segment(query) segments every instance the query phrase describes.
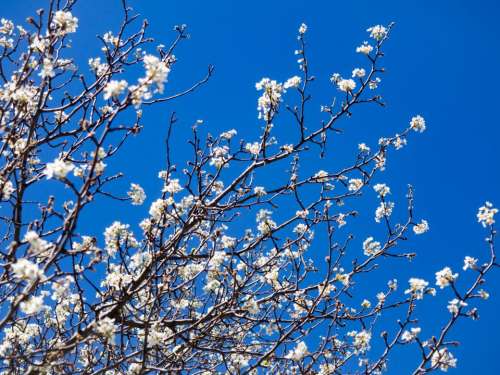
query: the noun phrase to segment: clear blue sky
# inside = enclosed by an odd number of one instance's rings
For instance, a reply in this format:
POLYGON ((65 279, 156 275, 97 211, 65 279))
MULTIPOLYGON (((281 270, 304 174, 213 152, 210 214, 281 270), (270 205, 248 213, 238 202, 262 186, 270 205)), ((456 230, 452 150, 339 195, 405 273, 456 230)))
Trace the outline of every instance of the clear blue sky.
MULTIPOLYGON (((211 82, 192 96, 153 110, 145 115, 145 132, 129 144, 128 152, 117 163, 127 160, 125 187, 131 180, 144 186, 149 196, 146 206, 142 208, 111 204, 98 211, 92 227, 98 234, 113 220, 125 216, 132 223, 144 215, 160 184, 155 175, 163 165, 163 136, 170 111, 175 110, 180 120, 179 127, 187 127, 197 119, 204 119, 206 130, 215 134, 235 127, 241 136, 255 140, 259 126, 257 122, 255 82, 266 76, 282 81, 297 73, 295 59, 296 33, 301 21, 308 24, 309 58, 314 75, 318 78, 312 110, 316 111, 334 92, 328 85, 328 78, 332 72, 347 74, 362 61, 354 52, 355 46, 367 38, 365 29, 374 24, 396 21, 396 27, 386 48, 385 66, 388 70, 380 87, 388 106, 356 112, 353 118, 341 125, 347 131, 327 156, 332 163, 343 160, 360 140, 374 145, 379 136, 387 136, 403 128, 412 116, 420 113, 427 119, 428 129, 423 135, 412 137, 407 148, 391 156, 386 174, 378 180, 390 184, 397 202, 403 202, 407 182, 415 187, 417 216, 428 219, 432 230, 411 244, 419 255, 410 267, 406 265, 396 272, 396 267, 386 269, 383 281, 398 275, 403 284, 411 274, 433 280, 434 272, 447 265, 460 271, 464 255, 480 256, 487 253, 484 242, 485 233, 475 221, 476 210, 487 199, 500 206, 500 169, 498 103, 499 76, 494 70, 500 66, 499 2, 493 0, 473 1, 458 0, 354 1, 201 1, 147 1, 131 0, 130 4, 150 22, 152 37, 167 42, 172 38, 172 25, 187 23, 192 36, 177 53, 179 61, 170 78, 172 87, 183 87, 204 75, 208 63, 216 65, 216 73, 211 82)), ((500 276, 490 276, 486 289, 492 292, 489 302, 479 304, 480 321, 463 323, 452 336, 463 343, 453 351, 459 359, 459 368, 450 372, 454 374, 499 374, 498 348, 500 299, 497 294, 500 276)), ((119 19, 118 0, 81 0, 74 13, 79 17, 82 36, 75 40, 75 54, 82 63, 99 52, 94 35, 114 28, 119 19)), ((29 11, 44 2, 3 0, 2 16, 18 21, 29 15, 29 11)), ((444 303, 439 312, 422 309, 425 332, 448 316, 444 303)), ((411 353, 392 358, 390 374, 402 374, 412 368, 411 353)), ((175 158, 180 165, 187 147, 183 139, 174 146, 175 158)))

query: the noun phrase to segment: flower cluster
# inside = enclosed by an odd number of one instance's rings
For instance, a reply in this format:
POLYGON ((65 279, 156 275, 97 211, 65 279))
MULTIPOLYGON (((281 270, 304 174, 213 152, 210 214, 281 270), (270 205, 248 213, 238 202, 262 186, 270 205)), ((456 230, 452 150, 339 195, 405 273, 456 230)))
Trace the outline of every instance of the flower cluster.
POLYGON ((428 231, 429 229, 429 225, 427 221, 422 219, 421 222, 414 225, 413 228, 414 233, 418 235, 422 234, 428 231))
POLYGON ((477 268, 477 265, 478 259, 468 256, 467 255, 464 259, 464 263, 463 270, 466 271, 467 269, 471 269, 473 270, 477 268))
POLYGON ((419 334, 420 334, 421 330, 421 328, 419 327, 414 327, 409 330, 411 331, 406 330, 402 333, 401 338, 402 341, 405 342, 410 342, 416 339, 419 334))
POLYGON ((373 188, 374 189, 377 194, 378 192, 379 197, 384 197, 389 194, 390 194, 390 187, 385 184, 379 184, 381 183, 374 185, 373 188))
POLYGON ((484 227, 486 227, 495 224, 494 215, 498 213, 498 209, 493 207, 492 203, 487 201, 484 206, 481 206, 478 211, 477 216, 478 222, 484 227))
POLYGON ((367 256, 371 256, 376 254, 381 250, 381 246, 380 242, 376 241, 375 242, 373 237, 369 237, 363 242, 363 246, 364 254, 367 256))
POLYGON ((105 317, 105 318, 98 320, 95 329, 98 334, 103 337, 111 343, 114 343, 116 327, 114 319, 108 318, 110 317, 105 317))
POLYGON ((157 57, 153 55, 145 55, 143 59, 144 65, 146 71, 146 75, 145 80, 149 81, 157 85, 157 92, 163 93, 164 89, 164 84, 170 71, 168 64, 157 57))
POLYGON ((130 187, 130 189, 127 193, 131 200, 133 205, 142 205, 146 199, 146 195, 144 190, 140 185, 133 183, 132 183, 130 187))
POLYGON ((426 129, 426 123, 423 117, 419 115, 413 117, 410 122, 410 128, 417 132, 423 133, 426 129))
POLYGON ((332 83, 336 84, 338 89, 343 92, 349 93, 353 92, 356 87, 356 82, 352 79, 351 78, 347 79, 342 78, 338 73, 334 73, 330 79, 332 83))
POLYGON ((290 78, 283 84, 284 89, 294 88, 298 88, 302 81, 300 77, 298 76, 294 76, 290 78))
POLYGON ((367 29, 367 32, 369 32, 371 37, 376 40, 379 41, 380 41, 385 38, 387 34, 387 28, 381 25, 376 25, 367 29))
POLYGON ((381 201, 375 212, 375 222, 380 223, 383 218, 387 218, 392 215, 393 210, 395 204, 392 202, 387 202, 381 201))
POLYGON ((428 282, 422 279, 416 278, 410 278, 409 281, 410 288, 406 290, 405 289, 405 294, 411 294, 417 299, 422 299, 427 287, 429 284, 428 282))
POLYGON ((456 280, 458 276, 458 272, 454 274, 450 268, 446 267, 441 270, 435 273, 436 281, 436 285, 440 287, 442 289, 446 287, 456 280))
POLYGON ((51 26, 54 28, 59 35, 64 35, 70 33, 75 33, 77 29, 78 25, 78 18, 74 17, 70 12, 59 10, 53 14, 51 26))
POLYGON ((13 272, 15 277, 21 280, 35 281, 35 280, 43 278, 43 272, 38 266, 38 265, 25 258, 21 258, 11 265, 12 272, 13 272))
POLYGON ((432 367, 441 369, 443 371, 447 371, 451 367, 456 367, 457 359, 449 352, 447 348, 443 348, 438 350, 437 350, 432 354, 431 363, 432 367))
POLYGON ((105 239, 105 248, 109 255, 109 256, 113 257, 120 247, 121 246, 133 247, 137 247, 138 243, 133 234, 129 229, 130 226, 127 224, 123 224, 117 221, 115 221, 111 226, 107 227, 104 233, 105 239))
POLYGON ((460 308, 468 306, 468 304, 463 301, 456 298, 452 300, 450 300, 448 305, 447 308, 450 313, 454 315, 456 315, 459 313, 460 309, 460 308))
POLYGON ((145 77, 140 78, 137 85, 133 85, 129 86, 129 89, 133 104, 139 108, 143 101, 151 99, 154 93, 163 93, 165 84, 166 81, 170 72, 170 62, 176 60, 173 56, 167 61, 162 60, 156 56, 147 54, 143 56, 143 60, 145 71, 145 77), (155 86, 154 90, 151 89, 155 86))
POLYGON ((350 179, 349 181, 348 190, 351 191, 357 191, 361 189, 364 184, 362 179, 354 178, 356 179, 350 179))
POLYGON ((271 219, 271 216, 272 212, 268 210, 264 209, 261 209, 257 214, 256 218, 257 224, 257 228, 262 235, 265 235, 269 233, 274 229, 275 229, 277 225, 276 222, 271 219))
POLYGON ((373 46, 372 46, 366 41, 361 45, 356 48, 356 52, 359 53, 363 54, 368 55, 373 51, 373 46))
POLYGON ((106 100, 112 98, 116 98, 123 93, 126 89, 128 85, 127 81, 123 80, 112 80, 107 83, 107 84, 104 89, 104 99, 106 100))
POLYGON ((258 118, 263 119, 267 121, 271 120, 277 110, 282 99, 282 95, 285 89, 283 85, 274 80, 268 78, 264 78, 255 85, 255 86, 258 91, 263 91, 262 95, 258 99, 258 104, 257 109, 259 112, 258 118))
POLYGON ((69 161, 60 158, 56 158, 53 162, 47 163, 45 168, 44 173, 48 179, 54 178, 58 179, 62 179, 66 178, 67 174, 72 171, 75 167, 73 163, 69 161))
POLYGON ((299 361, 303 359, 305 356, 309 354, 307 346, 304 341, 300 341, 293 350, 290 350, 285 357, 295 361, 299 361))
POLYGON ((9 200, 11 195, 15 190, 15 189, 12 182, 10 181, 1 181, 0 179, 0 199, 3 200, 9 200))
POLYGON ((361 330, 363 331, 355 332, 350 332, 349 335, 354 337, 353 343, 356 353, 364 353, 370 349, 370 345, 371 339, 372 336, 370 331, 365 330, 361 330))

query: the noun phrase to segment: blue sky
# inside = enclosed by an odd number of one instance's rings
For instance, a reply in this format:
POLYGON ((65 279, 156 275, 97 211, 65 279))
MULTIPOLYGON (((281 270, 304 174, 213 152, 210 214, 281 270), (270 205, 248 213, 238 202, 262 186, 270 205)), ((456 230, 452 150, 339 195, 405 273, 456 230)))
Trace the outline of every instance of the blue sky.
MULTIPOLYGON (((328 84, 328 78, 334 71, 346 75, 363 61, 354 52, 355 46, 368 37, 364 29, 374 24, 396 21, 396 27, 386 47, 385 66, 387 70, 380 88, 388 107, 363 109, 341 125, 346 133, 334 143, 325 163, 348 160, 357 143, 363 141, 373 145, 380 136, 388 136, 402 129, 413 115, 421 113, 427 119, 428 129, 423 135, 411 137, 408 147, 392 155, 386 173, 378 180, 391 185, 396 201, 403 203, 406 184, 413 184, 416 194, 416 214, 429 221, 432 231, 411 243, 419 255, 411 266, 399 271, 403 282, 411 274, 433 280, 433 273, 447 264, 458 271, 465 255, 486 255, 485 233, 475 219, 476 210, 487 199, 500 206, 500 166, 497 90, 500 80, 494 69, 500 65, 498 17, 500 5, 495 1, 357 1, 193 1, 146 1, 130 0, 131 6, 149 20, 151 36, 166 43, 173 37, 172 26, 187 23, 192 37, 177 52, 179 61, 170 77, 171 87, 185 87, 204 75, 208 64, 215 64, 216 72, 209 84, 190 96, 149 111, 144 118, 145 131, 130 143, 127 153, 119 157, 117 163, 126 163, 127 185, 132 181, 142 184, 152 200, 160 183, 156 178, 157 171, 163 167, 163 140, 170 111, 176 110, 179 120, 179 142, 175 144, 174 157, 180 165, 187 154, 187 146, 182 137, 185 129, 197 119, 203 119, 205 131, 215 134, 235 127, 243 138, 255 139, 260 128, 257 120, 255 82, 266 76, 282 81, 298 73, 294 54, 297 28, 302 21, 309 25, 308 35, 310 65, 316 79, 312 112, 316 112, 335 92, 328 84)), ((453 334, 462 344, 453 351, 459 359, 459 368, 450 373, 467 374, 478 371, 484 374, 500 374, 500 362, 491 359, 499 354, 496 344, 500 329, 497 319, 500 301, 493 288, 500 280, 497 274, 489 277, 486 289, 492 291, 490 301, 479 305, 480 321, 463 323, 453 334)), ((94 34, 114 29, 118 20, 119 0, 81 0, 74 12, 80 19, 81 36, 75 40, 74 55, 82 62, 99 52, 94 34)), ((111 204, 98 211, 92 226, 100 234, 103 227, 124 214, 131 222, 144 216, 147 208, 131 210, 129 206, 111 204)), ((3 0, 2 16, 20 21, 43 2, 3 0)), ((406 373, 411 355, 405 352, 398 358, 392 358, 392 374, 406 373)), ((433 322, 448 315, 423 308, 423 318, 430 330, 433 322)), ((387 268, 384 280, 391 278, 395 269, 387 268)))

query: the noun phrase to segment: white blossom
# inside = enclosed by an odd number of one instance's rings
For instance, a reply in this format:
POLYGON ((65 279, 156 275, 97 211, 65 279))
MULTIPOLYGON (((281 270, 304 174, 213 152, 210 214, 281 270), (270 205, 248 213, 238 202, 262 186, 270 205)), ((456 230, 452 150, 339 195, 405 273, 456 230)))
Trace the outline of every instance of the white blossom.
POLYGON ((429 225, 427 221, 423 219, 422 218, 421 222, 414 225, 413 228, 414 233, 418 235, 422 234, 428 231, 429 229, 429 225))
POLYGON ((15 189, 12 182, 8 180, 4 181, 0 180, 0 196, 1 200, 9 200, 12 194, 15 190, 15 189))
POLYGON ((303 223, 300 223, 296 225, 296 226, 293 230, 293 232, 299 235, 301 235, 305 233, 308 229, 307 225, 303 223))
POLYGON ((130 274, 126 272, 124 268, 116 264, 110 264, 108 272, 105 279, 101 282, 101 287, 105 287, 112 288, 116 290, 122 289, 132 282, 133 278, 130 274))
POLYGON ((347 92, 351 92, 355 89, 356 85, 356 83, 354 80, 350 79, 340 79, 337 84, 338 87, 340 91, 347 92))
POLYGON ((296 216, 303 219, 307 217, 309 214, 309 210, 305 209, 306 210, 300 210, 296 211, 296 216))
POLYGON ((255 194, 260 197, 265 196, 267 194, 264 187, 260 186, 256 186, 255 188, 254 186, 254 194, 255 194))
POLYGON ((127 81, 123 80, 110 80, 106 85, 104 89, 104 99, 107 100, 111 98, 116 98, 123 93, 126 89, 128 85, 127 81))
POLYGON ((361 306, 364 308, 370 308, 371 306, 371 302, 369 300, 365 299, 361 302, 361 306))
POLYGON ((217 292, 221 284, 217 279, 209 279, 203 288, 203 289, 205 292, 206 293, 214 292, 215 293, 217 292))
MULTIPOLYGON (((148 347, 153 347, 159 345, 164 345, 168 343, 168 337, 172 335, 173 332, 167 327, 163 328, 159 322, 154 322, 156 323, 151 324, 148 330, 147 335, 147 343, 148 347)), ((139 339, 144 342, 146 338, 145 330, 141 330, 138 335, 139 339)))
POLYGON ((373 46, 371 46, 366 40, 362 45, 357 47, 356 50, 357 53, 361 53, 367 55, 369 55, 373 50, 373 46))
POLYGON ((344 286, 348 286, 350 282, 350 275, 347 273, 337 273, 335 276, 335 280, 338 281, 340 281, 344 286))
POLYGON ((410 278, 409 281, 410 288, 406 290, 405 289, 405 294, 412 294, 417 299, 422 299, 425 290, 429 284, 428 282, 422 279, 416 278, 410 278))
POLYGON ((255 315, 259 314, 260 310, 260 308, 255 298, 250 298, 243 304, 243 308, 249 312, 250 314, 255 315))
POLYGON ((64 35, 68 33, 75 33, 78 26, 78 18, 74 17, 70 12, 66 12, 61 10, 58 10, 53 14, 51 26, 61 35, 64 35))
POLYGON ((365 143, 362 143, 358 144, 358 150, 361 152, 366 152, 366 153, 370 152, 370 147, 368 147, 365 143))
POLYGON ((105 318, 100 319, 97 321, 95 329, 98 334, 107 340, 111 343, 114 343, 115 336, 115 332, 117 328, 115 324, 115 320, 108 317, 103 317, 105 318))
POLYGON ((293 88, 298 88, 301 83, 301 78, 298 76, 294 76, 290 78, 283 84, 284 89, 293 88))
POLYGON ((172 194, 178 193, 179 192, 183 190, 182 186, 180 184, 179 179, 171 179, 167 181, 166 181, 164 186, 162 190, 162 192, 166 192, 172 194))
POLYGON ((462 267, 465 272, 468 269, 476 269, 477 267, 477 265, 478 259, 469 256, 465 256, 464 261, 464 266, 462 267))
POLYGON ((389 289, 394 290, 396 290, 398 286, 398 282, 397 279, 393 279, 389 281, 388 284, 389 289))
POLYGON ((99 57, 95 57, 97 58, 90 58, 88 61, 90 68, 97 76, 101 76, 105 73, 109 66, 105 63, 101 63, 101 58, 99 57))
POLYGON ((463 301, 460 300, 456 298, 450 301, 449 302, 447 308, 450 313, 454 315, 456 315, 459 313, 459 309, 468 305, 468 304, 463 301))
POLYGON ((267 234, 273 230, 277 226, 276 222, 271 219, 271 216, 272 212, 268 210, 264 209, 260 209, 258 213, 257 212, 256 220, 258 225, 257 228, 263 235, 267 234))
POLYGON ((421 328, 419 327, 414 327, 409 330, 411 331, 406 330, 402 333, 401 338, 402 341, 405 342, 410 342, 414 340, 418 335, 421 332, 421 328))
POLYGON ((362 179, 356 178, 354 178, 349 180, 348 189, 350 191, 356 191, 360 190, 363 186, 364 184, 362 179))
POLYGON ((375 242, 373 237, 368 237, 363 243, 363 245, 364 255, 369 256, 375 255, 377 253, 381 250, 381 246, 380 242, 376 241, 375 242))
POLYGON ((142 205, 146 199, 146 195, 144 190, 140 185, 133 183, 132 183, 130 187, 130 189, 127 194, 131 199, 133 205, 142 205))
POLYGON ((3 34, 10 35, 13 33, 14 29, 14 23, 10 20, 3 18, 0 21, 1 24, 0 29, 0 33, 3 34))
POLYGON ((109 255, 109 256, 113 257, 120 247, 121 246, 137 247, 138 243, 131 231, 129 231, 130 226, 127 224, 123 224, 115 220, 111 226, 107 227, 104 233, 105 239, 105 248, 109 255))
POLYGON ((369 36, 378 41, 381 41, 387 34, 387 30, 384 26, 380 25, 376 25, 367 29, 367 30, 370 34, 371 35, 369 36))
POLYGON ((377 194, 378 192, 379 197, 384 197, 389 194, 390 194, 390 187, 385 184, 380 183, 373 186, 373 188, 377 194))
POLYGON ((402 148, 406 145, 407 145, 407 139, 399 136, 397 136, 395 140, 394 139, 393 144, 396 150, 400 150, 402 148))
POLYGON ((447 371, 451 367, 456 367, 457 359, 449 352, 447 348, 441 348, 433 353, 431 359, 431 364, 433 368, 437 367, 443 371, 447 371))
POLYGON ((304 341, 300 341, 293 350, 291 350, 287 353, 286 358, 296 361, 299 361, 309 354, 309 352, 306 344, 304 341))
POLYGON ((227 166, 227 160, 228 162, 230 156, 229 153, 229 148, 226 146, 218 146, 213 148, 212 153, 211 159, 209 164, 214 166, 219 169, 223 167, 223 166, 227 166))
POLYGON ((157 222, 160 222, 164 216, 167 211, 168 206, 172 203, 172 200, 166 200, 159 198, 151 204, 149 211, 149 215, 157 222))
POLYGON ((458 277, 458 273, 453 274, 452 270, 448 267, 446 267, 441 270, 435 273, 436 279, 436 285, 440 287, 442 289, 449 285, 450 283, 455 281, 458 277))
POLYGON ((489 297, 490 296, 489 293, 482 289, 478 291, 478 293, 480 297, 481 298, 485 300, 487 300, 489 297))
POLYGON ((325 170, 320 170, 313 176, 313 180, 314 179, 319 182, 327 182, 329 179, 328 174, 329 176, 328 172, 324 171, 325 170))
POLYGON ((221 243, 222 247, 226 248, 230 248, 235 246, 236 244, 236 240, 234 237, 226 236, 228 235, 223 235, 221 238, 221 243))
POLYGON ((12 272, 13 272, 15 277, 21 280, 36 281, 34 280, 40 279, 44 277, 43 271, 38 267, 38 265, 25 258, 21 258, 11 265, 12 272))
POLYGON ((498 213, 498 209, 493 207, 492 203, 491 203, 487 201, 484 206, 480 207, 477 214, 477 218, 479 223, 484 227, 486 227, 495 224, 494 215, 498 213))
POLYGON ((380 292, 376 294, 376 297, 378 301, 379 306, 380 305, 384 304, 387 296, 386 295, 384 292, 380 292))
POLYGON ((234 129, 231 129, 231 130, 224 132, 220 134, 220 138, 222 138, 228 140, 232 139, 237 133, 238 132, 234 129))
POLYGON ((366 74, 366 73, 365 69, 361 68, 355 68, 352 72, 352 78, 363 78, 366 74))
POLYGON ((260 143, 258 142, 254 142, 252 143, 248 143, 245 145, 245 149, 253 155, 256 156, 258 156, 260 152, 260 143))
POLYGON ((55 76, 54 65, 52 59, 48 58, 44 58, 43 61, 42 68, 39 74, 40 78, 47 78, 47 77, 51 78, 55 76))
POLYGON ((30 245, 30 252, 34 254, 41 255, 39 254, 43 253, 53 246, 47 241, 39 237, 39 235, 34 231, 28 231, 25 235, 23 239, 24 241, 29 243, 30 245))
POLYGON ((356 349, 358 353, 364 353, 370 349, 371 334, 370 332, 366 330, 362 330, 354 335, 354 339, 353 344, 356 349))
POLYGON ((346 221, 345 219, 348 215, 341 213, 339 213, 336 219, 339 229, 340 228, 348 223, 346 221))
POLYGON ((113 34, 110 30, 103 35, 103 39, 105 43, 111 44, 115 46, 118 46, 120 41, 118 36, 113 35, 113 34))
POLYGON ((21 311, 28 315, 35 314, 39 312, 47 307, 44 303, 44 294, 37 296, 32 296, 28 299, 25 301, 21 302, 19 306, 20 306, 21 311))
POLYGON ((47 163, 45 168, 44 173, 48 179, 54 178, 61 179, 65 178, 69 172, 73 170, 75 166, 72 162, 60 159, 61 158, 56 158, 53 162, 47 163))
POLYGON ((144 65, 146 72, 146 80, 149 82, 155 83, 157 87, 157 91, 162 94, 164 90, 164 84, 170 71, 170 69, 165 61, 160 60, 159 58, 153 55, 145 55, 143 59, 144 65))
POLYGON ((190 263, 183 267, 180 267, 179 272, 180 277, 184 280, 191 280, 205 268, 203 264, 195 263, 190 263))
POLYGON ((373 90, 377 88, 381 81, 381 78, 377 77, 373 80, 370 80, 369 84, 368 85, 371 90, 373 90))
POLYGON ((394 203, 392 202, 380 202, 380 204, 377 208, 375 212, 375 222, 380 223, 383 218, 391 216, 394 207, 394 203))
POLYGON ((421 133, 426 130, 426 123, 423 117, 419 115, 416 115, 418 116, 413 117, 410 122, 410 128, 417 132, 419 132, 421 133))
POLYGON ((139 363, 131 363, 128 368, 127 370, 127 374, 134 375, 140 375, 140 374, 142 370, 142 365, 139 363))
POLYGON ((282 84, 268 78, 264 78, 255 85, 257 91, 263 91, 262 95, 258 99, 258 104, 257 109, 259 112, 258 118, 268 121, 271 119, 278 107, 282 99, 282 95, 284 91, 284 88, 282 84))
POLYGON ((58 280, 56 280, 52 283, 51 287, 53 292, 52 291, 51 299, 55 301, 60 301, 64 298, 68 296, 71 285, 72 281, 73 283, 73 279, 71 276, 67 276, 58 280))

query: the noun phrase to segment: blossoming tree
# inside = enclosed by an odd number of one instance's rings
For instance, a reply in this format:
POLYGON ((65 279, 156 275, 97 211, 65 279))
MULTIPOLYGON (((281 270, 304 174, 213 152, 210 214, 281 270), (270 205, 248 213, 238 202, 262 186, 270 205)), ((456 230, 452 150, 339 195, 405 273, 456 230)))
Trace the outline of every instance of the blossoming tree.
POLYGON ((168 129, 166 167, 158 173, 164 188, 156 192, 147 217, 139 223, 127 223, 127 217, 119 217, 97 237, 88 234, 81 218, 88 205, 96 204, 96 197, 123 200, 123 204, 142 205, 147 197, 142 187, 133 183, 126 194, 111 187, 123 174, 107 173, 115 155, 127 147, 128 138, 140 134, 142 113, 150 106, 185 96, 207 82, 213 71, 185 91, 167 94, 167 78, 176 65, 175 48, 187 37, 185 25, 175 27, 175 38, 168 48, 160 44, 154 53, 145 52, 154 42, 146 36, 147 22, 140 24, 124 0, 122 27, 99 37, 102 55, 88 58, 88 66, 77 67, 68 41, 78 30, 78 19, 71 13, 76 1, 51 1, 23 26, 2 18, 0 30, 0 127, 1 147, 0 192, 1 203, 0 296, 0 367, 4 374, 68 374, 225 373, 378 374, 391 366, 390 358, 403 346, 416 347, 414 375, 457 366, 450 330, 461 320, 477 318, 476 300, 489 298, 482 288, 486 274, 496 267, 493 223, 497 210, 488 201, 476 215, 488 234, 484 253, 472 254, 464 259, 463 271, 473 274, 470 285, 457 285, 458 273, 448 267, 437 271, 435 283, 415 277, 400 283, 391 276, 377 295, 365 295, 357 286, 383 263, 408 260, 415 256, 399 248, 430 229, 427 220, 414 217, 412 187, 408 189, 402 221, 395 221, 391 213, 401 207, 392 202, 390 186, 377 181, 391 153, 405 146, 409 137, 426 129, 425 118, 416 114, 398 134, 380 139, 378 145, 359 144, 352 163, 336 170, 319 170, 309 175, 301 170, 301 161, 323 154, 344 118, 354 115, 357 106, 384 103, 377 91, 384 70, 380 62, 393 25, 369 27, 367 40, 354 50, 366 57, 366 67, 353 69, 347 77, 334 73, 330 79, 337 93, 321 110, 325 120, 316 126, 308 118, 312 77, 306 52, 306 24, 298 29, 298 73, 282 83, 265 77, 256 84, 258 120, 263 130, 256 141, 237 140, 236 128, 215 136, 201 137, 198 122, 192 126, 192 156, 179 171, 171 161, 173 115, 168 129), (362 247, 352 246, 354 235, 345 228, 358 215, 348 204, 364 198, 377 201, 374 225, 383 226, 386 234, 377 238, 362 232, 362 247), (442 300, 450 318, 432 333, 419 328, 417 304, 433 298, 442 300), (294 118, 288 139, 278 139, 272 128, 284 115, 294 118), (259 186, 261 172, 277 165, 286 171, 284 177, 259 186), (379 320, 388 313, 398 317, 380 328, 379 320), (125 80, 123 73, 130 70, 138 77, 125 80), (296 106, 285 105, 291 96, 299 99, 296 106), (311 257, 312 251, 325 260, 317 264, 311 257), (48 186, 59 193, 45 195, 48 186))

